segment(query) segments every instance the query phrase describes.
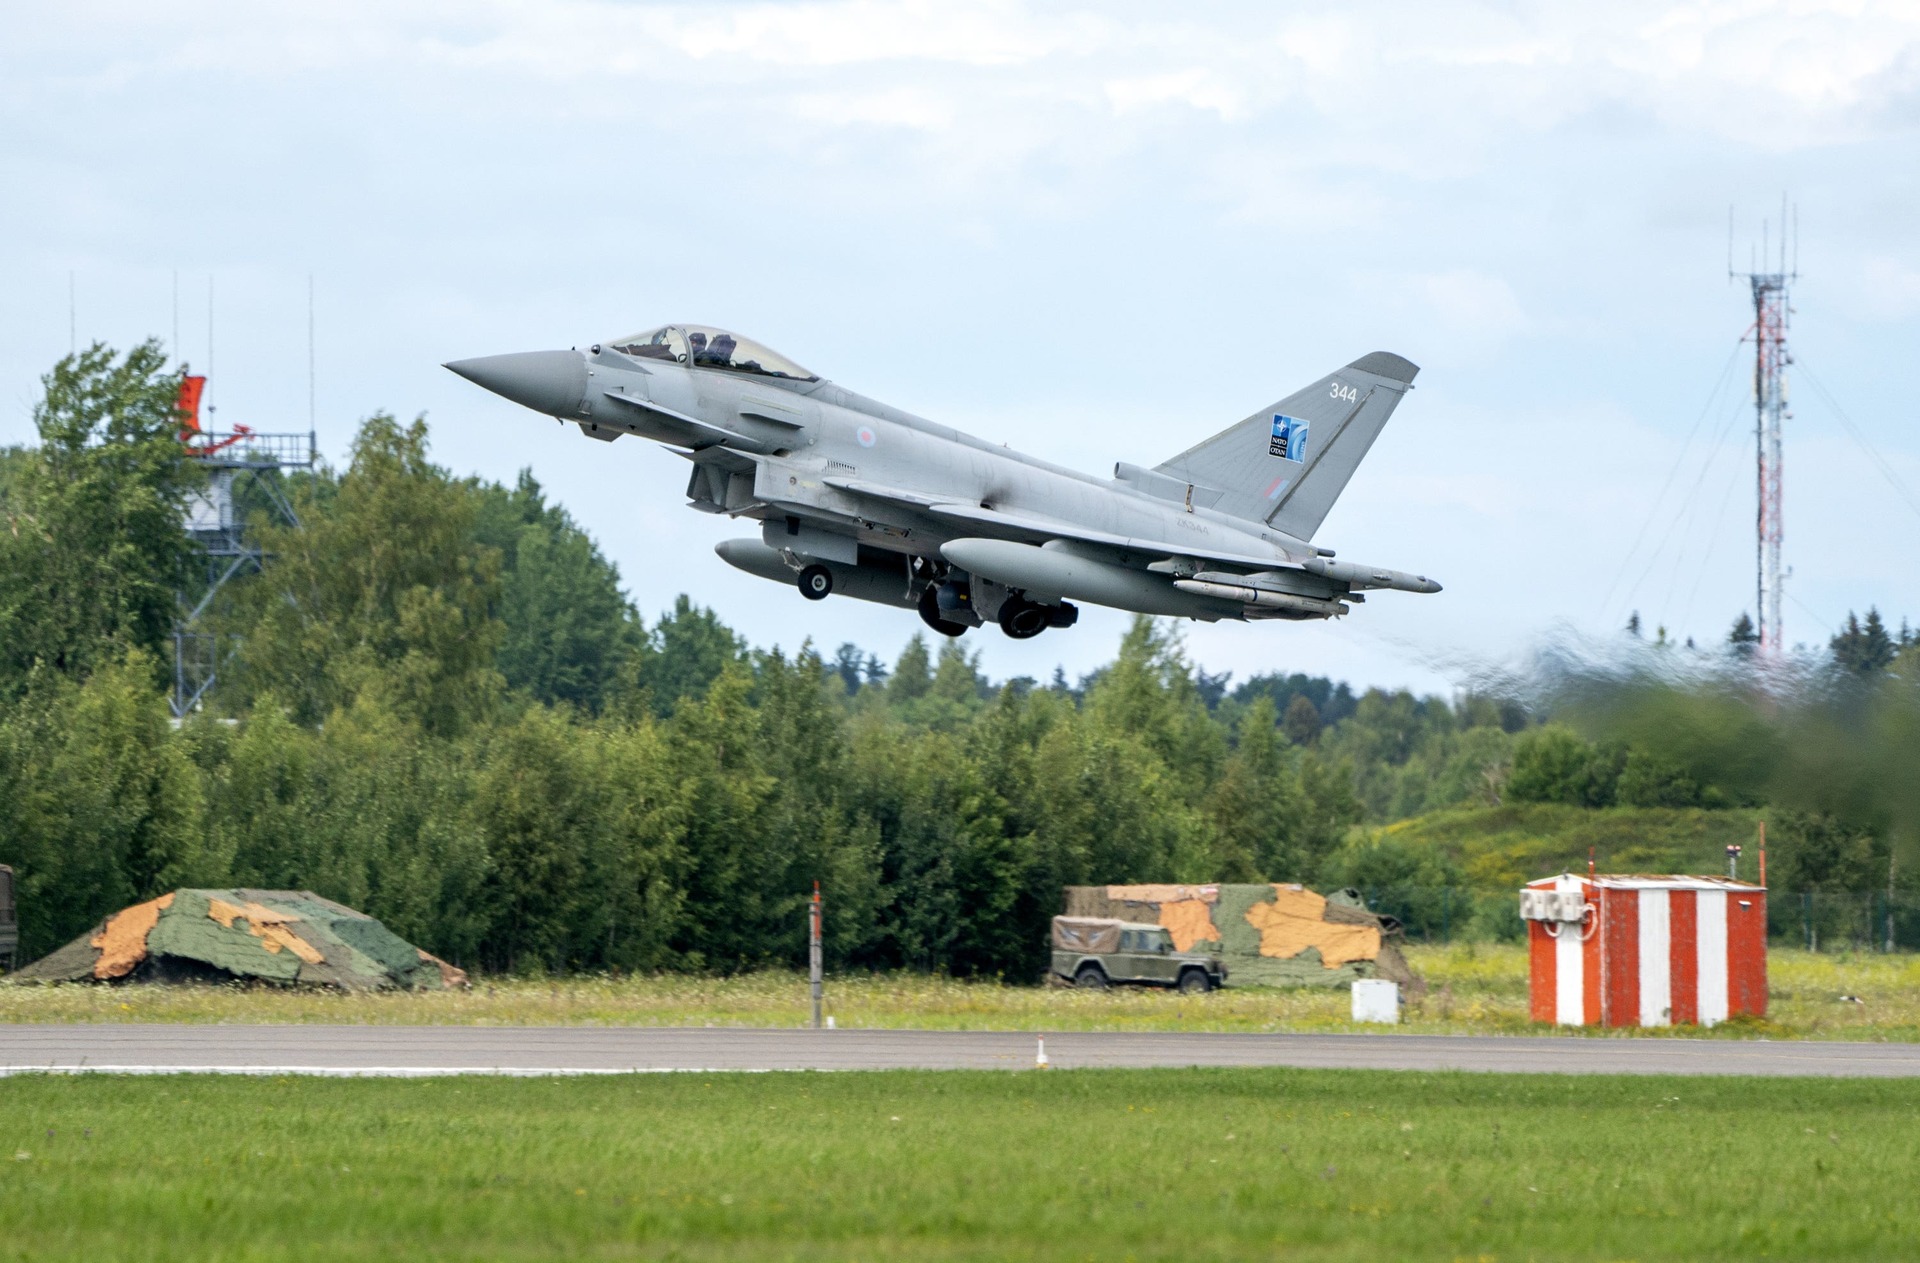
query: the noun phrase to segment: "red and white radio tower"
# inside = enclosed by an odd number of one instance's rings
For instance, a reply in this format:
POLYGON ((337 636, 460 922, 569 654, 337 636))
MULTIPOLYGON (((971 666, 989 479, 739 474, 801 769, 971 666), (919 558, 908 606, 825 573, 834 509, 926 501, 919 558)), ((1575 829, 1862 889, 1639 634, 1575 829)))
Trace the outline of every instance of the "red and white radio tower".
POLYGON ((1756 587, 1759 645, 1762 655, 1777 656, 1784 644, 1782 616, 1782 421, 1791 415, 1787 409, 1786 368, 1792 361, 1786 344, 1790 318, 1789 285, 1797 279, 1797 258, 1790 268, 1788 254, 1788 209, 1783 197, 1778 269, 1769 272, 1756 269, 1772 261, 1767 227, 1763 225, 1763 241, 1755 260, 1756 270, 1735 274, 1729 264, 1729 275, 1741 277, 1750 283, 1755 319, 1747 337, 1755 344, 1754 395, 1756 414, 1757 495, 1756 536, 1756 587))

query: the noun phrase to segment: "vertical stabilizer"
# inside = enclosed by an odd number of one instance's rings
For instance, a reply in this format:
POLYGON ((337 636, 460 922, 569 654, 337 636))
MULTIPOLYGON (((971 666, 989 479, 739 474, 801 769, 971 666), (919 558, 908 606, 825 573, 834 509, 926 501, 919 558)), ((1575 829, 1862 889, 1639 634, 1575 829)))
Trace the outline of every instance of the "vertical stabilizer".
POLYGON ((1418 367, 1395 353, 1373 352, 1156 467, 1155 472, 1193 486, 1192 503, 1244 519, 1264 522, 1299 539, 1310 539, 1318 529, 1418 372, 1418 367))

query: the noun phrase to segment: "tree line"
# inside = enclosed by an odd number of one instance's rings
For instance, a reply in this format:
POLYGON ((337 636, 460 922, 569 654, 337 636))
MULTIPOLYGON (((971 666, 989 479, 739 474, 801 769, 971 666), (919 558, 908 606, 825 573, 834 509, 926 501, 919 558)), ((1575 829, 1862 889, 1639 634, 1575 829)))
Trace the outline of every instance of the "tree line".
MULTIPOLYGON (((223 588, 208 616, 222 654, 221 682, 199 710, 175 723, 166 704, 172 620, 202 583, 180 516, 204 475, 178 442, 177 377, 150 343, 121 355, 98 345, 59 362, 34 412, 40 443, 0 454, 0 855, 18 871, 24 954, 46 952, 119 907, 181 885, 307 888, 370 912, 433 952, 488 970, 735 970, 800 959, 802 901, 816 879, 829 892, 828 955, 837 966, 1034 977, 1064 884, 1142 881, 1301 880, 1316 883, 1465 880, 1443 855, 1411 852, 1367 828, 1442 808, 1519 799, 1594 807, 1751 805, 1768 787, 1591 713, 1580 730, 1539 722, 1547 707, 1489 695, 1418 697, 1277 672, 1235 682, 1197 668, 1168 624, 1136 619, 1111 662, 1082 679, 988 681, 962 642, 912 637, 890 661, 863 647, 757 649, 683 595, 648 623, 591 537, 525 473, 512 487, 456 475, 432 462, 426 424, 377 415, 361 424, 346 465, 274 479, 297 524, 255 511, 247 530, 271 560, 223 588)), ((1815 804, 1817 821, 1886 850, 1891 824, 1815 804)))

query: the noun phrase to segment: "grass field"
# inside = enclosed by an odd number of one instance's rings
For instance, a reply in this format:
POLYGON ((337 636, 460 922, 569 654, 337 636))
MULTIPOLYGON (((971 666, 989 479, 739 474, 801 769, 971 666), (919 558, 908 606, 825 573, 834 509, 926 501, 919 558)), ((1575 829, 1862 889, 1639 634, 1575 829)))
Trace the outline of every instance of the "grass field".
MULTIPOLYGON (((117 1021, 432 1024, 800 1025, 806 1014, 806 981, 791 973, 772 972, 727 979, 679 976, 481 981, 468 993, 346 995, 257 987, 0 987, 0 1022, 117 1021)), ((842 1027, 1033 1030, 1117 1030, 1336 1031, 1353 1029, 1345 990, 1228 989, 1202 998, 1132 989, 1095 993, 901 974, 830 979, 827 1006, 842 1027)), ((1767 1023, 1737 1023, 1720 1029, 1719 1036, 1920 1040, 1920 955, 1824 954, 1775 949, 1770 960, 1772 995, 1767 1023)), ((1529 1032, 1525 950, 1508 944, 1409 948, 1409 960, 1431 985, 1426 998, 1408 1008, 1404 1029, 1430 1033, 1529 1032)))
POLYGON ((1920 1211, 1913 1196, 1920 1084, 1903 1082, 1580 1078, 1356 1072, 1169 1070, 637 1076, 604 1079, 379 1081, 24 1077, 0 1081, 0 1259, 967 1259, 1210 1260, 1900 1258, 1920 1255, 1920 1211))

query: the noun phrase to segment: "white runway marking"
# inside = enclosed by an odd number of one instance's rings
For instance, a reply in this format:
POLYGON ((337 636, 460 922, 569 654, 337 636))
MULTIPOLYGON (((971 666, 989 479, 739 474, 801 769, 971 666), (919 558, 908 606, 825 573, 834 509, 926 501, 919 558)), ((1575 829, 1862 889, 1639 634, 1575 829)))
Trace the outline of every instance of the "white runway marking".
POLYGON ((764 1069, 671 1067, 586 1068, 582 1067, 497 1067, 491 1068, 399 1066, 157 1065, 64 1064, 58 1065, 0 1067, 0 1078, 30 1075, 174 1075, 195 1074, 252 1076, 257 1077, 292 1076, 358 1078, 421 1078, 471 1076, 522 1077, 562 1077, 655 1074, 775 1073, 764 1069))

